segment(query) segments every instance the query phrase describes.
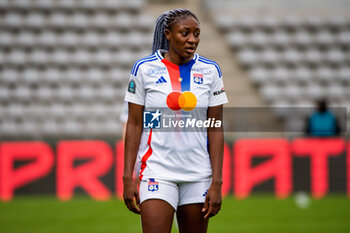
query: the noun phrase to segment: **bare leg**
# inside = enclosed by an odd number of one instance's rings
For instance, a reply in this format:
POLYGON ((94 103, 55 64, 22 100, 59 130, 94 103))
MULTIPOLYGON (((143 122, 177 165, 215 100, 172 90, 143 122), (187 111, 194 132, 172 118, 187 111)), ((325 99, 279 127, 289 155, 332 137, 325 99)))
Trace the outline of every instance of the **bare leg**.
POLYGON ((174 213, 174 209, 170 204, 165 201, 158 199, 150 199, 141 203, 141 217, 143 233, 170 233, 171 231, 172 224, 174 213))
POLYGON ((200 204, 191 204, 180 206, 179 206, 176 215, 177 213, 177 219, 179 227, 179 232, 182 233, 206 233, 207 231, 208 224, 208 220, 204 219, 204 214, 202 214, 203 203, 200 204))

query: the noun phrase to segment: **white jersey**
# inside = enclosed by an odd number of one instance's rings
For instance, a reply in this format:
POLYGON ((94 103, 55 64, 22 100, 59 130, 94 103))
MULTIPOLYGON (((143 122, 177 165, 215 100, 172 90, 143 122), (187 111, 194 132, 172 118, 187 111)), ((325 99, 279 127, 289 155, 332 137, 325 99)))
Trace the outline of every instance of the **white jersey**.
MULTIPOLYGON (((160 49, 152 55, 139 60, 134 65, 131 72, 128 89, 126 93, 125 101, 145 106, 145 108, 170 108, 175 112, 182 109, 181 107, 177 109, 169 103, 169 96, 173 94, 185 95, 184 98, 195 99, 193 108, 207 108, 211 106, 215 106, 227 103, 227 99, 224 89, 221 71, 219 66, 215 62, 196 54, 192 60, 180 66, 178 66, 163 58, 160 49)), ((139 147, 138 156, 140 163, 140 178, 144 180, 151 179, 159 179, 173 181, 199 181, 210 178, 212 173, 210 160, 207 145, 208 141, 206 132, 158 132, 157 130, 143 131, 139 147)))

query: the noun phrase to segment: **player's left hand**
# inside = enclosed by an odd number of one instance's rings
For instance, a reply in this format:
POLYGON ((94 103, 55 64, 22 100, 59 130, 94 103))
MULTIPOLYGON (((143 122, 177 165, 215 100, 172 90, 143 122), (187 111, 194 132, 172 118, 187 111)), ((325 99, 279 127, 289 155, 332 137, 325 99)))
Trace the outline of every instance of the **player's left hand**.
POLYGON ((221 207, 222 199, 221 188, 221 184, 211 184, 211 185, 206 196, 205 202, 203 207, 202 212, 205 214, 204 219, 207 219, 214 216, 220 211, 221 207))

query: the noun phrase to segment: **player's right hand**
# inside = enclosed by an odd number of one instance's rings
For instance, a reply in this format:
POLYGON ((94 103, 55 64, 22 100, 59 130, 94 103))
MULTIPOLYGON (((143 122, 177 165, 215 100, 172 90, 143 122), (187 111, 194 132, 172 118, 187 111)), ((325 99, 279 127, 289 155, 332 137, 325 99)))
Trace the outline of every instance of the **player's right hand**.
POLYGON ((124 202, 128 209, 133 212, 137 214, 140 214, 140 203, 139 194, 136 181, 132 179, 123 179, 124 188, 123 195, 124 202))

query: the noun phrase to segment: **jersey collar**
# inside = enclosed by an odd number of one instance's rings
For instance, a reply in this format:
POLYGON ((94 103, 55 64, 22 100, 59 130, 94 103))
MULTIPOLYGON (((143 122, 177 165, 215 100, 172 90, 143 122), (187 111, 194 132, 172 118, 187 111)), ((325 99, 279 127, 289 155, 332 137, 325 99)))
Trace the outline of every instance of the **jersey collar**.
MULTIPOLYGON (((164 62, 165 62, 171 66, 176 68, 179 67, 179 66, 167 60, 163 57, 162 53, 167 52, 169 51, 166 50, 160 49, 156 51, 156 54, 160 60, 163 60, 164 58, 164 62)), ((193 59, 188 62, 181 65, 182 66, 186 66, 191 65, 195 62, 197 61, 198 57, 199 57, 197 53, 195 53, 193 57, 193 59)))

